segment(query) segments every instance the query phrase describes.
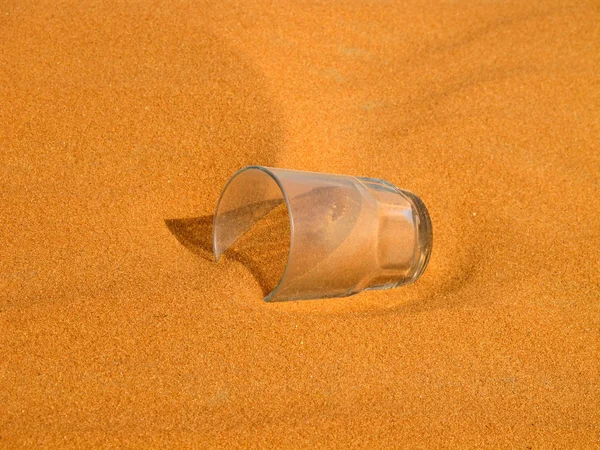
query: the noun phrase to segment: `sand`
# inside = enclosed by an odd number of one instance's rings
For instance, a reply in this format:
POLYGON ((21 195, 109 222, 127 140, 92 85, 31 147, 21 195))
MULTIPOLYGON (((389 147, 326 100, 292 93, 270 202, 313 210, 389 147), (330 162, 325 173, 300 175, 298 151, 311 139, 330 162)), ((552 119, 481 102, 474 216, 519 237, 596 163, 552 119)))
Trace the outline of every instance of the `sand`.
POLYGON ((597 448, 600 444, 600 10, 598 1, 467 2, 247 2, 32 2, 4 0, 0 8, 0 447, 184 447, 344 448, 437 447, 597 448), (223 183, 238 169, 249 164, 382 178, 420 195, 431 213, 436 241, 428 270, 415 285, 383 292, 367 292, 352 298, 264 304, 261 283, 239 258, 225 257, 217 264, 204 258, 206 223, 200 219, 213 213, 223 183))

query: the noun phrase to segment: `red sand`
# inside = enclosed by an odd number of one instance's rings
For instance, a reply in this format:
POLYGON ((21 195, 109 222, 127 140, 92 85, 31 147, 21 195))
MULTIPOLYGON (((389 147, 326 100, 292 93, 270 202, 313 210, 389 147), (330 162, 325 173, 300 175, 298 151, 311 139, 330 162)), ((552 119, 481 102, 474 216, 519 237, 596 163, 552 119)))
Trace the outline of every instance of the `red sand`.
POLYGON ((18 2, 0 2, 0 310, 0 447, 183 446, 206 447, 521 447, 596 448, 600 446, 600 10, 599 2, 347 2, 343 3, 233 2, 18 2), (436 239, 429 268, 415 286, 339 299, 276 304, 263 304, 261 287, 250 271, 233 258, 214 265, 178 241, 164 220, 205 216, 213 212, 221 187, 236 170, 248 163, 383 178, 422 197, 431 212, 436 239))

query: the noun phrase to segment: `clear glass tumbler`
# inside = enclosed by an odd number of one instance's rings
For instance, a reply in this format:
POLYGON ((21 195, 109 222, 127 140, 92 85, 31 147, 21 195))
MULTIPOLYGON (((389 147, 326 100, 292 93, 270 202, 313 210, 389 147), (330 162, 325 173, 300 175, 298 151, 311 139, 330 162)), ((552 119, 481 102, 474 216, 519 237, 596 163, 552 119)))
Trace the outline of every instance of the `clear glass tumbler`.
MULTIPOLYGON (((214 216, 213 237, 213 250, 217 260, 225 251, 263 220, 269 228, 269 216, 278 210, 286 213, 285 227, 278 230, 270 230, 270 241, 286 243, 285 234, 289 233, 289 251, 285 268, 279 282, 266 297, 264 301, 279 301, 349 296, 364 290, 388 289, 416 281, 426 268, 432 250, 432 225, 427 209, 417 196, 380 179, 346 176, 253 166, 248 166, 234 174, 223 190, 214 216)), ((273 227, 282 222, 273 221, 273 227)))

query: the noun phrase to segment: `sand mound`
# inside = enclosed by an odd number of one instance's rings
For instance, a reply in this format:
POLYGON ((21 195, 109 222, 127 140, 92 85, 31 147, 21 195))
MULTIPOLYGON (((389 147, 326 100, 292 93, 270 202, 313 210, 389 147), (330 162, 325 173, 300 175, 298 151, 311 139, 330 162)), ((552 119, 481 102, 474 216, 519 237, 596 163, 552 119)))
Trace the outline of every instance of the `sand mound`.
POLYGON ((59 5, 9 1, 0 4, 0 236, 0 443, 10 447, 131 445, 308 447, 477 446, 596 447, 600 442, 600 212, 599 16, 597 4, 585 2, 447 3, 443 2, 314 4, 254 2, 250 5, 139 2, 135 5, 72 2, 59 5), (347 299, 276 304, 263 304, 264 281, 233 256, 216 264, 205 259, 211 246, 205 235, 222 186, 235 171, 247 163, 382 178, 420 195, 431 213, 436 241, 429 268, 416 285, 384 292, 369 292, 347 299))

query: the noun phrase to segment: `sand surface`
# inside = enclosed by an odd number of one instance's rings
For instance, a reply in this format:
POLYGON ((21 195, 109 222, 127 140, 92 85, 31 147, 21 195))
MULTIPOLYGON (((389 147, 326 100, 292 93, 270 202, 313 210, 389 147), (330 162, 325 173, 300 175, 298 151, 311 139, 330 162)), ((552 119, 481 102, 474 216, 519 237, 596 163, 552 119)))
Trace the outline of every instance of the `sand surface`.
POLYGON ((0 447, 168 447, 437 447, 596 448, 600 447, 600 7, 599 1, 465 2, 443 1, 253 2, 38 2, 2 0, 0 10, 0 447), (225 257, 218 265, 203 258, 208 224, 200 220, 213 212, 223 183, 239 168, 251 164, 382 178, 420 195, 432 215, 435 239, 430 267, 414 286, 342 299, 265 304, 260 282, 239 258, 225 257))

